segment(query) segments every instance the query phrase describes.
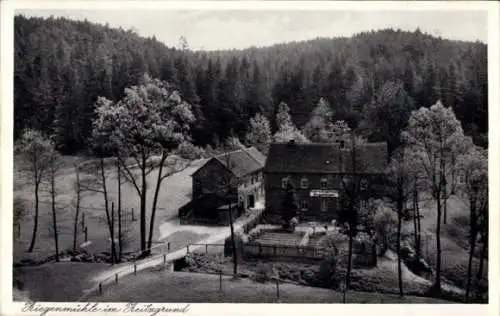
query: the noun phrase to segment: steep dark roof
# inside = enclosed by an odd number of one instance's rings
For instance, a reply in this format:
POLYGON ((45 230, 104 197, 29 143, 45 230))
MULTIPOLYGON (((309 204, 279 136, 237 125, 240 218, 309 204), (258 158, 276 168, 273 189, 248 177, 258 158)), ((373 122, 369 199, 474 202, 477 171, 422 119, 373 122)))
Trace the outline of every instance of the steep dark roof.
MULTIPOLYGON (((341 149, 338 143, 274 143, 271 144, 264 171, 267 172, 290 173, 352 173, 352 152, 348 149, 341 149)), ((378 174, 384 172, 387 164, 388 156, 387 143, 367 143, 356 147, 356 173, 378 174)))
POLYGON ((196 173, 206 165, 210 160, 215 159, 219 162, 229 170, 237 177, 242 177, 249 174, 259 170, 263 168, 265 163, 266 157, 259 152, 256 148, 250 146, 250 148, 234 151, 227 154, 222 154, 214 157, 210 159, 201 167, 194 173, 196 173))
POLYGON ((254 147, 250 147, 245 151, 249 154, 255 159, 264 167, 266 161, 266 157, 258 150, 254 147))

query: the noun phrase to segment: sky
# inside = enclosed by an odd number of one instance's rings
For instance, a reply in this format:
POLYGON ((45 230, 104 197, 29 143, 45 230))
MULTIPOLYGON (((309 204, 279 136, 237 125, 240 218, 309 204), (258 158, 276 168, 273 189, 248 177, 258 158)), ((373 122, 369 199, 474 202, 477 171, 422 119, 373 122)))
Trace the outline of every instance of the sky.
POLYGON ((17 10, 16 12, 26 16, 57 17, 61 16, 76 20, 86 19, 90 21, 126 29, 133 29, 142 36, 154 36, 169 46, 178 46, 179 38, 183 35, 187 40, 190 48, 196 50, 238 49, 253 46, 267 46, 277 43, 306 40, 321 37, 349 36, 364 31, 381 29, 389 27, 412 31, 418 27, 423 32, 449 39, 458 40, 487 42, 487 13, 479 11, 444 11, 440 10, 426 11, 319 11, 219 10, 160 10, 17 10))

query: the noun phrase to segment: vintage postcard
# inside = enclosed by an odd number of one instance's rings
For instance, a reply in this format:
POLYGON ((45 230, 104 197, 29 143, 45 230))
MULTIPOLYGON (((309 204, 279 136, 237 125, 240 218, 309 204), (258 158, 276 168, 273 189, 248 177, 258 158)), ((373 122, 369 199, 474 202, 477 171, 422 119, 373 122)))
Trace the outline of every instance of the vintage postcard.
POLYGON ((2 6, 2 194, 1 315, 170 315, 312 313, 326 314, 401 313, 402 306, 449 314, 496 314, 498 310, 498 216, 496 200, 490 201, 497 187, 495 134, 498 105, 498 48, 499 4, 492 2, 444 2, 156 1, 135 2, 107 1, 3 1, 2 6))

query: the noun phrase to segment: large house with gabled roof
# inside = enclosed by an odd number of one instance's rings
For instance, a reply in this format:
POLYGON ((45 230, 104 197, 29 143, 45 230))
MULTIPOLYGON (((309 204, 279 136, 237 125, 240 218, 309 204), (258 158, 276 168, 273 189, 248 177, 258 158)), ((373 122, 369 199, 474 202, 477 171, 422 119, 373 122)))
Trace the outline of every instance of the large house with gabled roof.
POLYGON ((224 225, 228 223, 228 206, 232 208, 234 217, 239 216, 245 210, 255 206, 256 201, 264 198, 263 175, 262 170, 265 164, 266 157, 255 148, 251 147, 215 156, 211 158, 191 175, 192 179, 192 201, 180 208, 179 215, 182 223, 211 223, 224 225))
POLYGON ((355 169, 353 173, 353 151, 342 143, 297 143, 292 141, 287 143, 271 143, 264 170, 265 182, 265 218, 279 218, 283 211, 282 206, 286 190, 289 183, 293 185, 299 209, 299 219, 306 221, 330 221, 335 218, 341 205, 341 200, 343 192, 343 182, 355 176, 360 184, 360 200, 380 197, 384 194, 385 172, 388 161, 387 143, 367 143, 357 146, 355 152, 355 169))

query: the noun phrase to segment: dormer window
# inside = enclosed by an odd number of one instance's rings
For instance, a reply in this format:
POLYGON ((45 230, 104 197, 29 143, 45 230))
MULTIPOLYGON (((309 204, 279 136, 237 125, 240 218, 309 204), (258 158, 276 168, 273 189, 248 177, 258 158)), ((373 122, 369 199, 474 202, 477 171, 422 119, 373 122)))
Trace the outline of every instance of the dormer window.
POLYGON ((328 179, 326 178, 322 178, 321 181, 321 188, 323 189, 327 189, 328 185, 328 179))
POLYGON ((301 179, 300 185, 302 189, 307 189, 308 187, 308 179, 304 177, 304 178, 301 179))

